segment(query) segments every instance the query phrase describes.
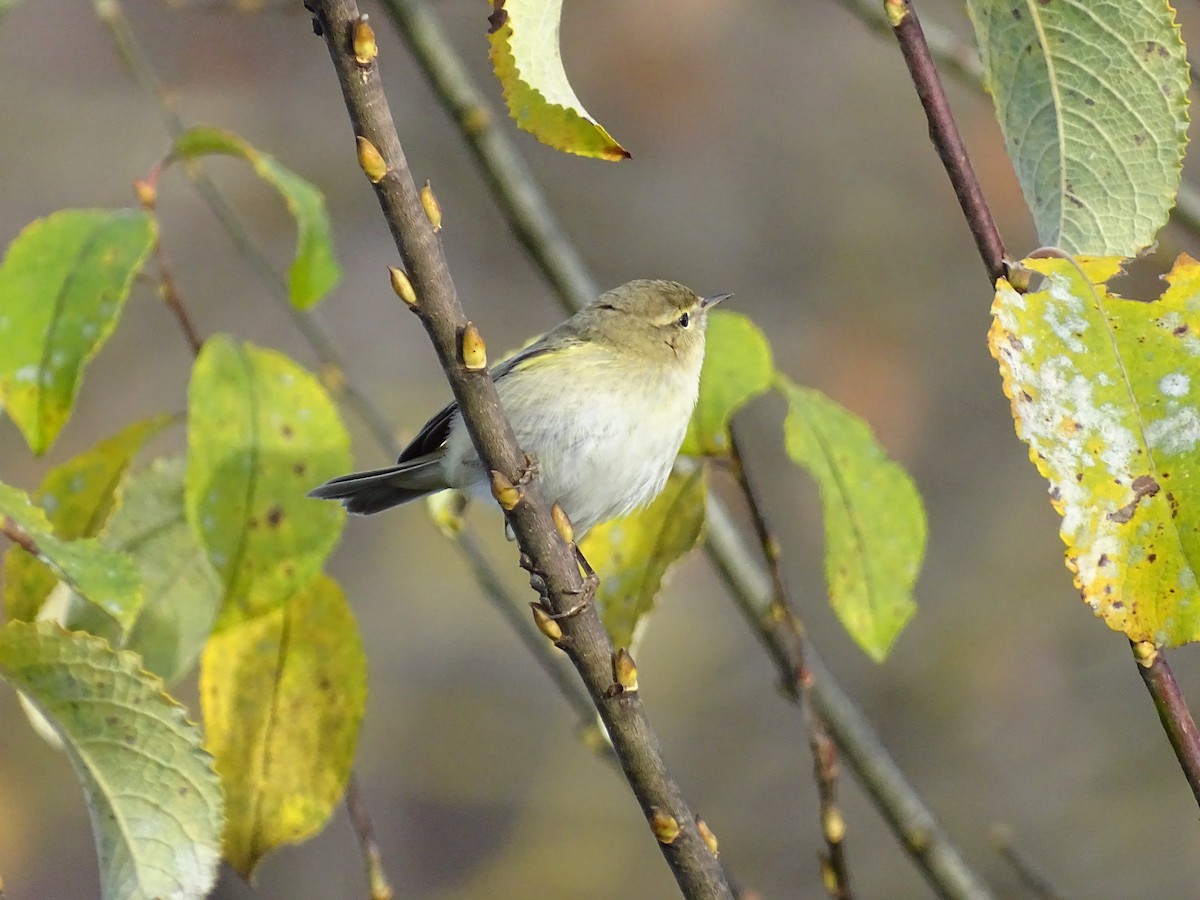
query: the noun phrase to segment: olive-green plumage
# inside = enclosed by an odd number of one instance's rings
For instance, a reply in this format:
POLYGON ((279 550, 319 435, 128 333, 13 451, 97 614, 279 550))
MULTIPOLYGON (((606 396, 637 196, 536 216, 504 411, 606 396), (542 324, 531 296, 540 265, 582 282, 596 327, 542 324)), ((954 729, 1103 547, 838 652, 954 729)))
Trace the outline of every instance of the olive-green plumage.
MULTIPOLYGON (((695 405, 704 353, 706 313, 728 294, 702 298, 676 281, 636 280, 610 291, 491 372, 499 397, 521 448, 536 459, 543 497, 561 505, 580 537, 593 526, 626 513, 656 496, 665 484, 695 405)), ((449 487, 467 490, 486 487, 488 480, 453 402, 431 419, 392 467, 339 477, 313 490, 309 496, 341 500, 351 513, 370 514, 449 487)))

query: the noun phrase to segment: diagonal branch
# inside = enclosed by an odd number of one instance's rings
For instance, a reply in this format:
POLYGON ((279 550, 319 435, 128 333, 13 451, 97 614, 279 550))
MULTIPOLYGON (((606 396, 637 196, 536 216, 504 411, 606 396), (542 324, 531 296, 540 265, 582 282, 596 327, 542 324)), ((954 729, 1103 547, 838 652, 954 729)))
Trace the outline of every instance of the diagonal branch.
MULTIPOLYGON (((547 601, 556 614, 571 609, 584 586, 573 551, 557 530, 535 480, 519 490, 527 465, 501 408, 494 384, 484 368, 468 368, 462 357, 462 342, 467 326, 439 241, 428 219, 402 148, 373 56, 355 55, 355 28, 362 37, 369 27, 353 0, 315 0, 310 5, 333 62, 363 163, 418 299, 414 307, 433 344, 476 449, 495 481, 515 492, 507 517, 521 548, 544 585, 547 601)), ((659 845, 684 895, 690 898, 733 897, 716 857, 707 847, 682 794, 669 773, 636 691, 614 691, 614 653, 595 607, 588 604, 579 615, 561 620, 563 636, 559 643, 575 665, 604 722, 629 783, 659 839, 659 845)))

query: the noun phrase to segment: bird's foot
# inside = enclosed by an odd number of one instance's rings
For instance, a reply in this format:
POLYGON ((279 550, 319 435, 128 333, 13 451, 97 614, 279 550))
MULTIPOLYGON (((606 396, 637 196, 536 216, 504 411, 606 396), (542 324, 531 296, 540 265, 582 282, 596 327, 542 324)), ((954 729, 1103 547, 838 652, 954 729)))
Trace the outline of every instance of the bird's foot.
POLYGON ((531 454, 526 453, 524 457, 524 466, 519 474, 516 484, 523 486, 529 484, 540 476, 540 467, 537 458, 531 454))

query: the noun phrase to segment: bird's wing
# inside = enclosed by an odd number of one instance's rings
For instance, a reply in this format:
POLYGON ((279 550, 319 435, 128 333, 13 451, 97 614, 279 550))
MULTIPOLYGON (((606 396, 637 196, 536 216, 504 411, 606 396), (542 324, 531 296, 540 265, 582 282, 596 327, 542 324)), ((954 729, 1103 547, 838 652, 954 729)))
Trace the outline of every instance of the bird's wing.
MULTIPOLYGON (((414 439, 405 447, 398 458, 397 463, 406 462, 439 450, 445 443, 448 437, 452 421, 458 410, 457 401, 452 401, 429 420, 414 439)), ((491 371, 493 381, 536 358, 546 355, 549 351, 549 347, 542 339, 495 366, 491 371)))

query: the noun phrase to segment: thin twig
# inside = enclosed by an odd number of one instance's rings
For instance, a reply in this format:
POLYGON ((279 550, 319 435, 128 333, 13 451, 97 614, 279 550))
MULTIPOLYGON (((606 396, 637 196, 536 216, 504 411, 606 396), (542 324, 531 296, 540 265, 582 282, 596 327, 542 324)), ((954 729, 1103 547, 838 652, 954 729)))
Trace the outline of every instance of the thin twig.
MULTIPOLYGON (((816 680, 813 689, 814 704, 830 726, 831 734, 858 779, 864 786, 902 844, 910 851, 937 892, 945 897, 984 898, 991 896, 888 754, 864 716, 822 663, 808 642, 808 659, 816 680)), ((521 159, 506 131, 494 125, 495 117, 489 113, 469 119, 454 115, 513 231, 534 248, 554 247, 567 232, 553 214, 542 190, 523 165, 513 166, 507 161, 521 159), (477 140, 471 131, 487 131, 488 140, 477 140)), ((793 652, 789 629, 771 621, 766 608, 759 610, 751 602, 761 597, 769 577, 753 562, 732 518, 718 498, 709 496, 705 549, 718 569, 730 579, 731 592, 788 684, 793 681, 798 655, 793 652)), ((464 74, 465 70, 426 0, 386 0, 384 4, 445 107, 450 109, 483 107, 481 93, 464 74)), ((593 282, 574 251, 555 258, 571 271, 556 273, 545 260, 553 254, 537 251, 532 254, 567 310, 576 309, 594 297, 593 282), (585 285, 587 289, 572 289, 569 285, 585 285)))
POLYGON ((345 804, 351 825, 359 845, 369 889, 369 900, 393 900, 394 893, 382 864, 382 857, 376 837, 373 823, 363 801, 360 785, 356 776, 352 771, 345 790, 345 804))
MULTIPOLYGON (((838 754, 824 721, 814 707, 812 699, 813 677, 806 664, 804 640, 794 640, 795 656, 794 677, 785 687, 796 697, 808 732, 819 802, 820 823, 826 850, 821 856, 825 887, 834 900, 849 900, 853 896, 845 847, 845 820, 837 804, 838 754)), ((752 523, 771 577, 773 595, 771 615, 778 620, 789 622, 797 637, 805 633, 800 619, 793 611, 782 567, 780 545, 767 520, 761 499, 747 470, 738 437, 738 428, 734 423, 730 428, 730 457, 733 471, 751 515, 752 523)))
MULTIPOLYGON (((364 171, 368 175, 418 299, 414 307, 433 344, 475 448, 496 483, 512 492, 506 505, 509 522, 552 611, 559 615, 575 607, 584 587, 575 553, 557 530, 535 479, 526 484, 527 464, 499 402, 496 387, 485 368, 468 368, 461 356, 461 340, 467 326, 437 235, 428 220, 398 137, 375 59, 356 59, 354 33, 370 29, 353 0, 314 0, 311 4, 341 87, 364 171)), ((683 894, 688 898, 733 897, 715 854, 708 849, 695 823, 695 818, 669 772, 636 690, 614 690, 614 651, 594 604, 586 604, 578 615, 560 620, 563 636, 558 642, 576 667, 606 727, 628 781, 654 831, 661 850, 683 894)))
MULTIPOLYGON (((381 445, 394 455, 399 453, 398 441, 381 410, 345 374, 344 361, 331 335, 317 313, 310 310, 300 310, 291 304, 287 282, 250 235, 239 216, 198 162, 191 162, 184 167, 187 176, 234 246, 269 289, 321 360, 323 381, 331 392, 342 397, 381 445)), ((129 24, 119 0, 93 0, 97 16, 108 29, 122 59, 140 85, 158 101, 158 109, 169 134, 176 138, 187 130, 187 125, 175 110, 171 92, 166 89, 129 24)))
POLYGON ((905 777, 860 710, 843 691, 811 643, 789 615, 780 615, 769 576, 754 561, 738 530, 723 506, 710 497, 707 507, 705 547, 709 557, 788 685, 794 683, 802 661, 812 676, 810 688, 814 709, 821 715, 847 763, 935 891, 942 897, 981 900, 992 896, 980 878, 972 871, 940 824, 905 777))
POLYGON ((1034 865, 1015 845, 1011 830, 1005 825, 996 825, 991 832, 991 840, 995 849, 1011 868, 1025 889, 1037 900, 1065 900, 1064 896, 1040 873, 1034 865))
POLYGON ((1007 273, 1005 248, 970 161, 947 99, 925 36, 910 0, 885 0, 885 9, 928 120, 930 137, 947 172, 992 284, 1007 273))
POLYGON ((1163 652, 1148 642, 1130 642, 1139 672, 1152 698, 1163 727, 1196 800, 1200 804, 1200 734, 1169 664, 1163 652))
MULTIPOLYGON (((153 249, 153 253, 157 270, 156 289, 168 308, 175 317, 194 357, 199 355, 203 344, 203 340, 179 292, 170 262, 161 240, 161 236, 156 236, 153 249)), ((147 206, 147 212, 153 216, 155 212, 147 206)))

